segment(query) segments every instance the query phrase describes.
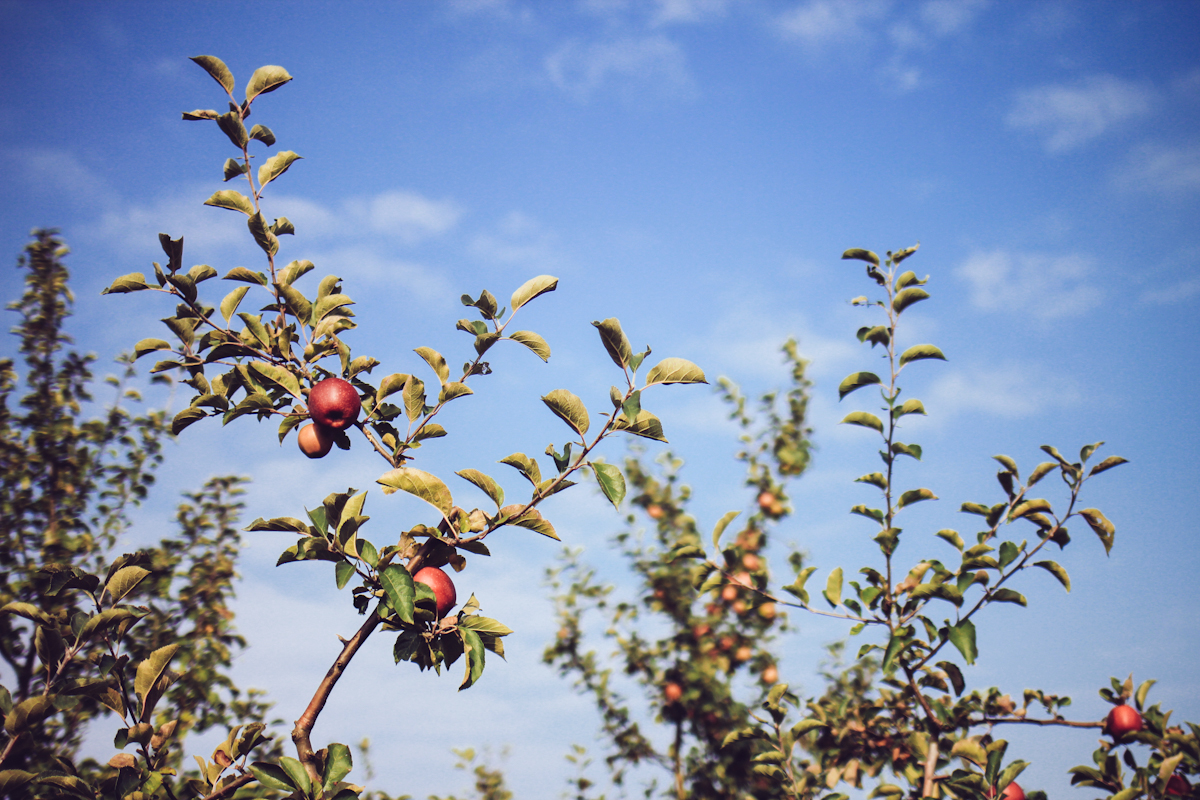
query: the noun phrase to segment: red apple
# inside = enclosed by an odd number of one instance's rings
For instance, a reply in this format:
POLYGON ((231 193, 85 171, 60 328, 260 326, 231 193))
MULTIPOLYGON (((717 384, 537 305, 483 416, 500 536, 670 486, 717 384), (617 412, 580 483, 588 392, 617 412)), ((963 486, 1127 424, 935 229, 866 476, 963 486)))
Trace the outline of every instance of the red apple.
POLYGON ((439 618, 445 617, 450 610, 456 605, 456 592, 454 584, 448 575, 438 567, 423 567, 413 577, 414 582, 423 583, 431 588, 435 593, 437 614, 439 618))
POLYGON ((737 649, 734 655, 735 660, 741 662, 748 661, 753 655, 753 649, 745 644, 737 649))
POLYGON ((681 699, 683 693, 683 689, 678 683, 672 682, 668 682, 664 687, 664 696, 669 704, 677 702, 681 699))
POLYGON ((778 679, 778 671, 776 666, 772 664, 766 667, 763 672, 761 678, 764 683, 769 685, 775 683, 778 679))
POLYGON ((756 555, 752 553, 748 553, 743 556, 742 563, 745 568, 746 569, 752 572, 758 571, 761 566, 761 559, 756 555))
POLYGON ((357 390, 348 382, 339 378, 327 378, 313 386, 309 395, 309 412, 315 422, 337 431, 343 430, 351 426, 358 418, 361 408, 361 404, 357 390))
POLYGON ((1171 775, 1166 784, 1165 789, 1165 794, 1169 795, 1184 796, 1188 794, 1190 790, 1190 786, 1185 778, 1181 775, 1176 773, 1171 775))
MULTIPOLYGON (((1025 800, 1025 794, 1022 788, 1014 781, 1008 784, 1001 796, 1001 800, 1025 800)), ((988 792, 988 797, 995 797, 995 791, 990 786, 988 792)))
POLYGON ((731 584, 727 584, 722 589, 721 594, 721 598, 727 602, 731 602, 737 599, 738 595, 738 591, 737 587, 731 584))
POLYGON ((1143 725, 1142 718, 1137 710, 1127 705, 1123 704, 1115 707, 1110 711, 1105 723, 1105 729, 1114 739, 1118 740, 1126 734, 1142 730, 1143 725))
POLYGON ((301 451, 309 458, 320 458, 328 454, 334 444, 335 432, 325 426, 315 423, 310 423, 300 429, 297 436, 297 442, 301 451))
POLYGON ((664 511, 662 507, 656 504, 652 504, 647 507, 647 514, 653 519, 661 519, 664 515, 664 511))
POLYGON ((759 506, 765 511, 767 511, 777 503, 776 498, 774 494, 768 491, 762 491, 757 499, 759 506))

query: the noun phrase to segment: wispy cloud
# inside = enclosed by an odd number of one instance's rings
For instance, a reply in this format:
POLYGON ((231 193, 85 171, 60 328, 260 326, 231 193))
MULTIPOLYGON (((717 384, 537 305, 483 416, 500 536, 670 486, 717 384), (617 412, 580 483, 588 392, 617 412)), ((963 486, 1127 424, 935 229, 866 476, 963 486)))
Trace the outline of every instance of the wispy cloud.
POLYGON ((561 263, 562 258, 559 252, 555 235, 535 219, 523 213, 514 211, 509 213, 490 230, 478 234, 472 239, 470 250, 476 256, 488 262, 544 269, 549 269, 561 263))
POLYGON ((552 83, 577 100, 584 102, 603 89, 613 88, 628 100, 641 95, 669 96, 683 98, 693 97, 696 91, 683 50, 663 34, 643 37, 629 37, 587 44, 577 41, 567 42, 545 59, 545 69, 552 83))
POLYGON ((1096 139, 1123 122, 1148 114, 1154 105, 1155 91, 1148 86, 1108 75, 1096 75, 1074 84, 1052 84, 1024 90, 1017 94, 1004 121, 1009 127, 1043 136, 1045 149, 1051 153, 1067 152, 1096 139))
POLYGON ((950 414, 969 412, 979 412, 1007 419, 1032 417, 1050 408, 1068 407, 1080 401, 1081 394, 1077 386, 1069 380, 1048 373, 1037 365, 1022 363, 993 368, 982 368, 965 371, 954 371, 935 380, 929 393, 929 408, 950 414))
POLYGON ((3 151, 3 157, 13 168, 13 174, 35 191, 55 193, 74 199, 79 202, 94 202, 110 194, 109 188, 99 176, 73 153, 67 150, 42 148, 16 148, 3 151))
POLYGON ((658 25, 676 23, 697 23, 721 17, 725 14, 728 4, 728 0, 656 0, 656 7, 652 19, 652 24, 658 25))
POLYGON ((1079 315, 1099 305, 1102 299, 1102 292, 1089 281, 1093 266, 1090 258, 1076 254, 1055 256, 1036 253, 1015 253, 1002 250, 973 253, 955 272, 971 286, 971 302, 978 308, 990 311, 1003 310, 1031 316, 1046 321, 1079 315))
POLYGON ((1200 190, 1200 145, 1171 146, 1155 143, 1146 143, 1135 149, 1124 164, 1114 172, 1114 181, 1121 188, 1135 191, 1176 193, 1200 190))
POLYGON ((962 36, 989 4, 989 0, 928 0, 919 4, 895 4, 889 0, 806 0, 775 18, 775 27, 783 38, 797 43, 813 54, 822 54, 837 45, 853 41, 859 43, 858 53, 875 53, 882 56, 878 69, 884 81, 902 92, 912 91, 925 83, 925 72, 914 60, 919 52, 932 50, 940 41, 952 36, 962 36))
POLYGON ((1188 300, 1200 295, 1200 277, 1190 277, 1168 286, 1148 289, 1141 294, 1140 299, 1147 304, 1164 305, 1188 300))
POLYGON ((889 0, 809 0, 778 16, 778 27, 782 34, 809 47, 818 48, 852 38, 861 38, 867 34, 866 26, 883 18, 890 7, 889 0))

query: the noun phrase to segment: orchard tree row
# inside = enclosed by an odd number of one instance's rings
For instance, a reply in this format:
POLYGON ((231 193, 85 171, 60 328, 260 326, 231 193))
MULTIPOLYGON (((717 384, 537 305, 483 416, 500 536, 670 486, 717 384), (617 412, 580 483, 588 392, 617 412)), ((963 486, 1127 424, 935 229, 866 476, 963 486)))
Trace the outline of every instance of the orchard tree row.
MULTIPOLYGON (((423 446, 432 448, 511 343, 547 362, 552 348, 541 335, 512 323, 528 304, 557 288, 557 278, 537 275, 515 289, 504 307, 491 291, 462 295, 465 358, 459 371, 431 347, 415 346, 420 370, 388 373, 379 358, 353 351, 354 303, 337 275, 319 276, 312 261, 280 256, 292 222, 265 214, 265 189, 301 160, 260 123, 247 126, 255 101, 292 80, 281 66, 255 70, 238 100, 233 75, 219 58, 193 58, 220 85, 228 108, 186 111, 184 120, 212 122, 232 154, 221 167, 225 183, 204 204, 242 216, 264 259, 260 270, 183 265, 183 238, 160 234, 164 263, 117 278, 105 293, 159 297, 167 303, 166 337, 138 340, 105 417, 86 421, 92 360, 65 349, 70 298, 61 242, 46 230, 26 250, 26 293, 15 304, 28 390, 16 412, 8 407, 19 381, 13 362, 0 363, 0 434, 4 453, 0 601, 1 710, 5 719, 0 794, 13 797, 170 798, 277 797, 348 800, 370 793, 348 779, 354 763, 349 745, 312 741, 313 727, 347 667, 371 635, 389 635, 395 661, 436 673, 461 663, 461 690, 481 680, 489 652, 503 657, 507 625, 482 615, 480 599, 456 591, 455 575, 486 566, 490 534, 509 526, 560 539, 541 503, 587 477, 617 509, 626 500, 654 526, 649 541, 636 535, 637 513, 617 540, 641 586, 636 600, 618 600, 571 548, 554 575, 561 626, 544 657, 596 701, 612 782, 623 784, 631 766, 661 766, 664 780, 646 791, 673 797, 844 798, 850 786, 887 798, 1026 796, 1016 780, 1026 765, 994 732, 1008 723, 1102 730, 1107 739, 1072 781, 1114 800, 1198 794, 1200 728, 1175 726, 1131 679, 1101 690, 1114 709, 1105 720, 1067 720, 1068 699, 1027 688, 1019 703, 997 689, 968 689, 978 630, 993 603, 1028 604, 1020 586, 1037 574, 1070 588, 1069 572, 1051 556, 1071 541, 1066 525, 1089 528, 1108 552, 1116 529, 1099 508, 1085 507, 1084 486, 1125 461, 1087 444, 1074 461, 1052 446, 1024 478, 1015 459, 998 455, 1000 493, 991 503, 961 503, 980 531, 902 531, 905 508, 936 497, 909 477, 923 455, 919 443, 901 441, 905 418, 926 408, 902 389, 901 374, 945 357, 934 344, 898 344, 903 313, 930 297, 925 279, 902 267, 917 247, 885 255, 850 249, 842 257, 864 263, 871 293, 851 301, 873 315, 857 339, 885 357, 886 371, 852 373, 839 386, 839 397, 872 398, 842 420, 877 438, 881 465, 857 479, 878 498, 854 507, 879 547, 878 560, 859 569, 810 565, 793 553, 787 583, 772 580, 767 546, 774 529, 790 515, 786 485, 805 471, 810 455, 805 364, 794 342, 784 347, 792 384, 784 396, 766 395, 757 415, 732 382, 720 388, 745 432, 741 460, 756 509, 741 525, 730 511, 703 537, 672 454, 655 469, 636 456, 620 467, 600 458, 601 445, 618 432, 665 443, 664 425, 649 408, 659 386, 707 382, 693 362, 635 352, 616 318, 592 322, 617 376, 603 410, 592 411, 565 387, 542 396, 557 431, 544 456, 476 452, 451 478, 420 469, 423 446), (120 555, 129 507, 147 496, 166 438, 218 421, 227 426, 268 422, 281 443, 294 433, 301 453, 317 459, 358 444, 382 458, 381 492, 413 494, 430 508, 396 538, 370 529, 365 490, 342 489, 244 529, 296 535, 277 563, 325 562, 363 620, 314 688, 286 743, 269 726, 262 696, 240 690, 227 675, 234 652, 245 645, 231 625, 242 479, 216 477, 178 507, 178 532, 156 547, 120 555), (779 679, 775 646, 789 609, 844 619, 859 651, 848 660, 839 648, 823 695, 801 699, 779 679), (173 379, 189 389, 188 405, 176 414, 133 413, 133 361, 149 356, 155 381, 173 379), (105 764, 76 757, 85 730, 115 729, 114 754, 105 764), (187 734, 215 728, 229 733, 212 754, 183 758, 187 734), (599 614, 617 652, 611 659, 586 648, 587 616, 599 614), (482 465, 499 461, 529 485, 514 503, 482 465), (457 479, 481 489, 492 504, 467 510, 453 499, 457 479), (633 677, 646 693, 635 701, 613 689, 616 670, 633 677), (826 583, 818 601, 810 597, 809 579, 820 570, 826 583), (735 678, 754 674, 756 695, 735 678)), ((502 776, 478 765, 477 790, 484 797, 504 796, 502 776)), ((572 790, 586 798, 595 787, 582 771, 572 790)))

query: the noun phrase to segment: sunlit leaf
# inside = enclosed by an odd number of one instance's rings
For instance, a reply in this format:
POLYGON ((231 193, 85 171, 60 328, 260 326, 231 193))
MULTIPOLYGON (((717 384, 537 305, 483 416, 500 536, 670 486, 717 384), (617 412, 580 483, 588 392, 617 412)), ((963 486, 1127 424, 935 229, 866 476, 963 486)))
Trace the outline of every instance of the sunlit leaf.
POLYGON ((565 389, 556 389, 541 398, 553 413, 569 425, 574 431, 582 436, 587 433, 590 423, 588 412, 584 404, 577 396, 565 389))
POLYGON ((603 493, 615 507, 619 509, 619 504, 626 494, 626 485, 624 477, 620 469, 614 465, 604 463, 594 462, 591 465, 598 483, 603 493))
POLYGON ((258 68, 253 74, 246 88, 246 101, 251 103, 258 95, 274 91, 287 82, 292 80, 292 76, 283 68, 279 66, 269 65, 258 68))
POLYGON ((845 396, 856 390, 865 386, 879 384, 881 383, 880 378, 873 373, 867 372, 857 372, 846 377, 841 383, 839 387, 839 399, 844 399, 845 396))
POLYGON ((707 383, 704 373, 698 366, 691 362, 681 358, 670 357, 662 360, 650 370, 646 377, 646 386, 657 384, 696 383, 707 383))
POLYGON ((445 516, 449 515, 453 506, 452 495, 447 486, 437 477, 429 473, 414 468, 402 467, 384 474, 376 481, 383 486, 384 494, 391 494, 398 490, 406 492, 422 499, 434 506, 445 516))

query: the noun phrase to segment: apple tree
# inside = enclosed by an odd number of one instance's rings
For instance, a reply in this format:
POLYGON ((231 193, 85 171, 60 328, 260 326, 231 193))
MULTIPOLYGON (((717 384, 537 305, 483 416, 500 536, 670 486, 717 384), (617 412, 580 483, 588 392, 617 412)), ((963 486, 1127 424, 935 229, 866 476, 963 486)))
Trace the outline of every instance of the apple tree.
MULTIPOLYGON (((394 539, 370 541, 365 490, 333 491, 304 512, 253 521, 247 530, 287 531, 298 537, 277 562, 325 561, 363 619, 324 676, 315 676, 313 695, 290 733, 295 756, 271 755, 264 725, 250 713, 234 721, 227 738, 192 776, 180 775, 173 755, 184 718, 176 702, 201 690, 175 669, 186 644, 177 636, 148 637, 160 646, 145 654, 128 650, 129 632, 155 615, 149 606, 134 606, 132 599, 162 586, 162 570, 140 553, 115 559, 103 575, 69 575, 52 584, 53 596, 69 597, 79 612, 52 617, 45 609, 51 599, 3 609, 30 624, 45 671, 32 680, 31 698, 5 710, 10 746, 19 732, 32 739, 56 719, 65 694, 75 691, 96 698, 123 719, 109 771, 91 782, 65 761, 53 772, 0 768, 5 789, 35 795, 51 784, 79 794, 225 798, 245 787, 302 798, 355 798, 363 788, 344 781, 352 766, 351 749, 342 743, 314 746, 310 733, 345 669, 368 638, 379 630, 393 637, 394 659, 438 672, 461 661, 463 690, 480 680, 488 651, 503 655, 508 626, 480 614, 480 602, 472 594, 456 611, 439 614, 436 591, 419 578, 423 568, 465 570, 472 559, 489 556, 489 535, 510 525, 558 540, 555 526, 538 510, 543 501, 590 475, 615 507, 624 499, 627 484, 620 468, 597 457, 599 445, 618 432, 662 440, 664 426, 645 404, 662 385, 706 382, 701 368, 679 357, 648 363, 649 350, 634 352, 617 318, 593 322, 619 377, 606 398, 612 406, 594 420, 581 397, 563 387, 540 399, 566 427, 565 437, 545 449, 550 465, 519 451, 499 459, 531 487, 512 503, 497 478, 468 465, 455 475, 483 492, 495 507, 466 509, 456 504, 447 480, 415 466, 420 449, 447 435, 448 405, 470 395, 492 369, 492 358, 513 342, 547 362, 552 349, 541 335, 513 324, 528 304, 558 287, 553 275, 534 276, 512 292, 505 306, 489 291, 461 296, 469 317, 457 321, 468 353, 459 371, 434 349, 415 343, 421 372, 375 373, 382 360, 351 350, 355 305, 338 275, 315 276, 313 262, 300 258, 284 261, 282 238, 297 233, 291 220, 266 215, 264 191, 302 158, 290 149, 259 156, 277 144, 274 132, 263 124, 247 124, 261 97, 286 85, 292 78, 281 66, 256 69, 238 99, 233 74, 218 57, 200 56, 191 59, 217 81, 228 110, 199 109, 182 114, 185 120, 212 122, 230 151, 221 168, 228 187, 214 192, 204 204, 245 217, 248 234, 262 251, 262 269, 235 267, 221 274, 206 263, 184 269, 183 238, 159 234, 165 263, 117 278, 104 293, 162 295, 172 306, 165 338, 143 338, 134 347, 134 357, 156 356, 152 374, 177 374, 192 396, 168 427, 177 436, 193 425, 271 421, 281 442, 302 425, 316 425, 302 449, 312 457, 329 451, 322 439, 347 450, 356 442, 371 449, 385 464, 376 481, 384 495, 404 492, 429 503, 429 513, 394 539), (87 657, 93 646, 109 650, 109 659, 87 657)), ((210 488, 206 501, 230 507, 234 483, 210 488)), ((229 517, 210 510, 200 516, 224 534, 229 517)), ((237 540, 210 537, 207 545, 222 553, 237 540)), ((220 628, 197 617, 201 631, 220 628)))
MULTIPOLYGON (((880 559, 852 573, 841 565, 826 570, 819 600, 810 596, 809 581, 819 568, 792 554, 790 583, 771 584, 766 555, 756 550, 762 530, 786 508, 771 469, 755 460, 773 461, 774 476, 785 477, 797 462, 783 430, 803 430, 803 385, 796 386, 798 358, 792 343, 785 350, 793 372, 790 427, 772 414, 759 437, 761 444, 738 455, 747 462, 757 511, 733 539, 726 535, 735 511, 716 522, 708 558, 695 520, 681 510, 691 491, 676 484, 679 462, 669 455, 658 479, 637 459, 627 469, 641 493, 635 500, 658 535, 654 545, 629 547, 630 531, 617 538, 642 586, 639 601, 616 601, 571 554, 556 586, 564 627, 546 655, 596 699, 615 781, 630 764, 657 763, 674 772, 671 796, 823 797, 844 800, 846 789, 870 790, 870 797, 1024 798, 1016 779, 1028 762, 1010 757, 1001 725, 1032 725, 1092 730, 1106 734, 1090 765, 1072 768, 1072 782, 1120 800, 1138 797, 1196 796, 1195 777, 1200 771, 1200 727, 1170 723, 1170 713, 1146 704, 1152 682, 1114 681, 1100 693, 1116 710, 1105 720, 1070 720, 1064 713, 1071 699, 1028 688, 1016 699, 997 688, 968 690, 970 670, 978 655, 976 631, 993 603, 1028 605, 1020 585, 1040 575, 1070 589, 1069 571, 1055 558, 1072 541, 1066 526, 1090 530, 1107 553, 1114 546, 1115 526, 1098 507, 1085 507, 1084 488, 1126 460, 1096 455, 1102 443, 1084 445, 1074 461, 1049 444, 1023 479, 1016 459, 997 455, 1000 495, 993 503, 965 502, 958 509, 982 529, 965 536, 955 529, 904 533, 905 508, 937 497, 908 476, 924 453, 902 434, 905 417, 927 413, 922 402, 908 392, 908 372, 945 358, 938 346, 922 343, 900 345, 904 312, 930 297, 927 280, 900 266, 917 251, 916 246, 880 257, 868 250, 849 249, 842 258, 863 262, 876 297, 860 296, 851 302, 878 317, 857 331, 858 341, 883 354, 886 372, 855 371, 838 386, 839 398, 878 397, 876 409, 850 411, 842 421, 878 438, 879 467, 855 480, 878 497, 849 510, 869 523, 880 559), (771 608, 771 620, 784 608, 845 619, 850 635, 864 640, 849 665, 837 661, 822 695, 801 699, 777 678, 760 617, 747 611, 771 608), (761 694, 736 701, 727 678, 739 664, 704 639, 725 617, 729 600, 737 602, 728 641, 754 644, 743 653, 763 674, 761 694), (613 661, 582 648, 579 616, 594 609, 612 615, 606 634, 617 645, 613 661), (649 692, 649 711, 631 712, 609 685, 614 663, 649 692), (668 634, 646 642, 639 615, 666 616, 668 634), (708 773, 730 772, 725 759, 753 775, 720 782, 708 773), (648 737, 641 728, 650 713, 668 735, 648 737), (736 725, 715 745, 712 727, 736 725), (654 740, 671 742, 666 753, 657 752, 654 740), (679 685, 664 700, 660 686, 679 685), (704 667, 715 653, 717 667, 704 667)), ((726 388, 736 418, 746 424, 745 401, 726 388)))

